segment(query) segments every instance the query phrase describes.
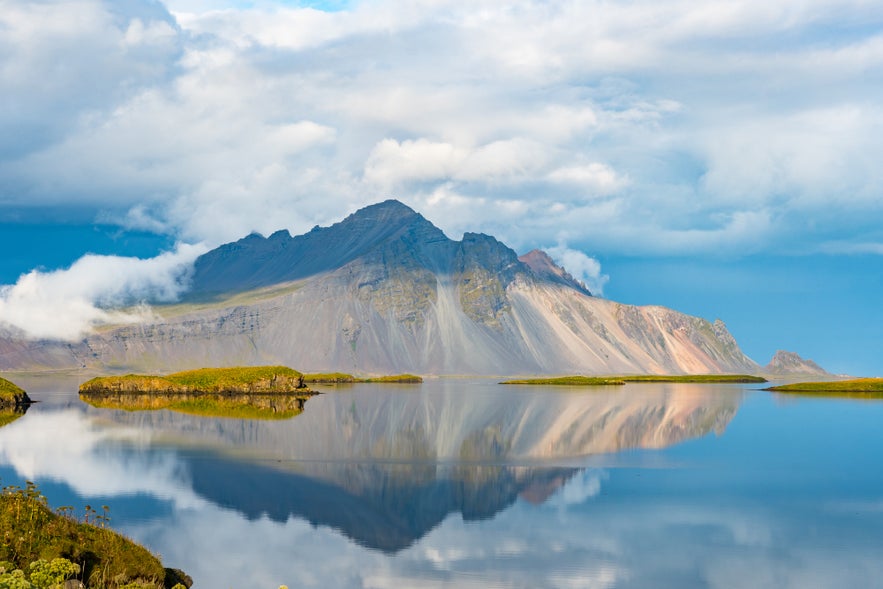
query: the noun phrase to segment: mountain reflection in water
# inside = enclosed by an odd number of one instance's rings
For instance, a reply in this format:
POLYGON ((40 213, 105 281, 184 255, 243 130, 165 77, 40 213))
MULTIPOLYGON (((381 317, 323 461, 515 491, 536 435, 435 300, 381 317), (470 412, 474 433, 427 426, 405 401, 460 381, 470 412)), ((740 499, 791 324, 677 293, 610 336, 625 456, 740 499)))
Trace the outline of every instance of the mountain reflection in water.
POLYGON ((86 409, 93 418, 152 433, 154 443, 198 446, 216 456, 206 461, 202 454, 184 453, 182 457, 195 494, 254 519, 264 516, 281 523, 293 516, 336 529, 361 545, 393 553, 412 544, 454 512, 468 521, 490 518, 520 498, 541 503, 580 470, 570 465, 575 458, 633 448, 659 448, 725 428, 735 413, 740 397, 731 388, 722 393, 681 385, 667 385, 630 391, 545 389, 522 392, 503 386, 481 395, 469 394, 470 388, 454 380, 415 389, 364 385, 334 392, 310 399, 302 416, 282 422, 200 418, 166 411, 130 412, 86 409))
POLYGON ((0 428, 0 480, 4 486, 34 479, 54 506, 110 505, 111 526, 162 555, 164 561, 193 575, 197 587, 331 587, 344 589, 469 588, 490 589, 592 587, 617 589, 790 587, 883 589, 883 470, 878 466, 883 450, 883 403, 838 399, 780 397, 739 385, 646 384, 605 389, 514 388, 482 380, 436 380, 412 387, 355 386, 309 400, 304 414, 284 422, 208 419, 163 411, 136 413, 88 408, 77 399, 75 386, 51 386, 47 376, 23 387, 41 401, 18 420, 0 428))

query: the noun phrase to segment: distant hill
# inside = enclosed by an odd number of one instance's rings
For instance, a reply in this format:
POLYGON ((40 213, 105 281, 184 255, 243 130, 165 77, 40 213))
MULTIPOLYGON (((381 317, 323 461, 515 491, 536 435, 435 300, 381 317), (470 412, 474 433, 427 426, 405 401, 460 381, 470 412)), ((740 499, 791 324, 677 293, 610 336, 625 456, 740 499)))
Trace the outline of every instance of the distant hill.
POLYGON ((658 306, 637 307, 593 297, 586 288, 539 250, 521 256, 492 236, 467 232, 460 241, 452 240, 421 215, 400 202, 391 200, 363 208, 336 224, 293 237, 285 230, 266 237, 254 234, 204 254, 195 263, 191 287, 181 304, 154 307, 158 321, 107 329, 76 344, 0 339, 0 369, 26 368, 96 367, 118 371, 172 371, 202 366, 283 364, 307 371, 339 371, 359 373, 473 374, 624 373, 754 373, 760 368, 742 352, 721 321, 711 322, 658 306))
POLYGON ((764 373, 774 375, 829 375, 827 371, 813 361, 804 359, 796 353, 782 350, 778 350, 774 355, 770 362, 764 367, 764 373))

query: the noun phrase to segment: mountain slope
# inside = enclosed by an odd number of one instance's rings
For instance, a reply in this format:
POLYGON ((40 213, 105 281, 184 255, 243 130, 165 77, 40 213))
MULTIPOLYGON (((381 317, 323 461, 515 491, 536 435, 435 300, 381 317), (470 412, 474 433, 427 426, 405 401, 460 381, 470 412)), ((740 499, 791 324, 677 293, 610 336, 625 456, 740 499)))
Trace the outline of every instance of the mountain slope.
MULTIPOLYGON (((428 374, 635 373, 755 372, 759 367, 744 355, 724 326, 659 307, 635 307, 595 298, 547 257, 530 253, 526 262, 492 236, 467 232, 461 241, 451 240, 427 220, 398 201, 388 201, 359 210, 339 223, 295 237, 279 231, 268 238, 253 235, 203 255, 196 263, 187 304, 155 307, 161 320, 108 330, 73 346, 47 343, 32 347, 34 363, 44 366, 54 358, 72 358, 74 366, 165 371, 208 365, 283 363, 306 371, 335 370, 374 373, 406 371, 428 374)), ((20 345, 12 356, 20 365, 28 356, 20 345)))

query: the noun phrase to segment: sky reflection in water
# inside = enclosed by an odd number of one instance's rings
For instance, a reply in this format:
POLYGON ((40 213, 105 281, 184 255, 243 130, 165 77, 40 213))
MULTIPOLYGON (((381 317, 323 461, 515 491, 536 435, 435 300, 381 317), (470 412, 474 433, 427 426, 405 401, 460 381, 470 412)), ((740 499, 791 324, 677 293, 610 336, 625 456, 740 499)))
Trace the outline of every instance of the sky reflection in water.
POLYGON ((160 553, 167 565, 186 570, 203 587, 426 587, 882 587, 883 474, 877 460, 883 450, 883 404, 817 399, 785 399, 731 385, 643 385, 614 390, 511 389, 485 381, 450 380, 407 389, 364 386, 312 399, 303 415, 286 422, 214 420, 161 411, 133 413, 92 409, 56 392, 22 418, 0 430, 0 477, 4 484, 36 479, 53 505, 110 504, 113 526, 160 553))

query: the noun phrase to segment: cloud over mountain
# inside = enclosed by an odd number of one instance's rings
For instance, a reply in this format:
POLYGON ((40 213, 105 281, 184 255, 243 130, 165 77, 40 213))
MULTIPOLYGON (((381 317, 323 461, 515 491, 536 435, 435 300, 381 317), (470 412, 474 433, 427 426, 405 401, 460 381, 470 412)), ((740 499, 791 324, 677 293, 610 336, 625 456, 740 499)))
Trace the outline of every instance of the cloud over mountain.
POLYGON ((25 208, 66 205, 85 207, 106 219, 215 245, 255 230, 268 234, 284 226, 297 234, 359 206, 395 195, 428 214, 451 236, 473 229, 492 233, 521 250, 562 240, 585 253, 624 251, 638 254, 763 251, 818 251, 850 234, 865 251, 878 251, 883 236, 873 220, 883 213, 883 173, 872 155, 883 149, 882 15, 872 2, 831 0, 721 3, 641 0, 629 3, 529 1, 513 6, 492 2, 353 2, 334 12, 281 4, 180 0, 93 0, 30 2, 11 0, 0 15, 0 78, 8 106, 0 116, 0 198, 8 205, 25 208), (829 204, 835 194, 839 211, 824 225, 813 221, 829 204))

